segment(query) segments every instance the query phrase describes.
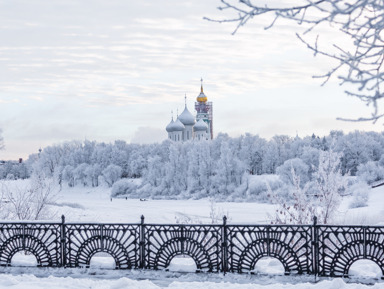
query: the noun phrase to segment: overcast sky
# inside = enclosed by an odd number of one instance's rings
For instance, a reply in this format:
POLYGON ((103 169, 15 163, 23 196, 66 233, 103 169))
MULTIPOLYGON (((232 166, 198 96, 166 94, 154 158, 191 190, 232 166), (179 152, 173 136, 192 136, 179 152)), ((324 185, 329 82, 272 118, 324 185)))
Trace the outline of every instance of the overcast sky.
MULTIPOLYGON (((234 23, 221 24, 205 21, 203 17, 222 18, 231 16, 230 12, 216 10, 220 0, 147 0, 143 1, 121 0, 0 0, 0 128, 2 128, 6 149, 0 152, 0 159, 16 159, 37 152, 39 148, 69 140, 93 140, 109 142, 119 139, 139 143, 159 142, 167 138, 165 127, 170 121, 172 110, 182 112, 186 93, 188 109, 194 114, 194 102, 200 90, 200 78, 204 78, 204 90, 209 100, 213 102, 214 133, 223 132, 235 137, 248 132, 266 138, 279 134, 306 136, 314 133, 321 136, 327 135, 331 129, 352 130, 382 130, 382 124, 340 122, 335 118, 366 116, 369 111, 358 101, 345 95, 337 80, 333 79, 325 86, 321 86, 321 81, 311 76, 324 73, 332 66, 328 60, 313 56, 295 36, 296 26, 281 24, 271 30, 265 31, 266 19, 259 18, 238 31, 236 35, 231 34, 235 27, 234 23)), ((337 35, 330 33, 320 40, 330 40, 337 35)))

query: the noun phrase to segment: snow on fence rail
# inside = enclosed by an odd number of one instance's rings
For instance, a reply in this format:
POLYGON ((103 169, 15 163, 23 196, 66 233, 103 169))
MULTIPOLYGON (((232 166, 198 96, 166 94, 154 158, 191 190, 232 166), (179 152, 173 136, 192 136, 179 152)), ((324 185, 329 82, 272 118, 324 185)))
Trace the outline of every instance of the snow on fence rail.
POLYGON ((14 255, 23 250, 35 255, 38 267, 88 267, 94 255, 101 252, 107 253, 114 258, 116 269, 167 269, 174 257, 182 255, 191 257, 195 261, 198 272, 224 272, 249 273, 254 271, 257 262, 264 257, 273 257, 279 260, 283 266, 285 274, 308 274, 322 276, 348 276, 350 267, 355 261, 365 259, 371 260, 380 267, 383 280, 384 272, 384 226, 352 226, 318 225, 315 216, 313 225, 228 225, 224 216, 222 225, 183 224, 145 224, 143 215, 139 224, 76 223, 66 223, 64 215, 59 223, 6 222, 0 223, 0 266, 10 266, 14 255))

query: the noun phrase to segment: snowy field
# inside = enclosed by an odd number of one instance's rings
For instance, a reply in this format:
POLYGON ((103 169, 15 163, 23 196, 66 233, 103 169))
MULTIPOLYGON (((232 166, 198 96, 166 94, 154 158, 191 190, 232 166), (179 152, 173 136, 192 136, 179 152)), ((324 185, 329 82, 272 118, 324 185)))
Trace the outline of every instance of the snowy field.
MULTIPOLYGON (((0 268, 0 288, 113 288, 117 289, 124 288, 209 288, 259 288, 268 289, 283 288, 287 289, 292 288, 298 289, 321 288, 349 289, 356 288, 384 288, 384 281, 380 280, 381 274, 379 267, 369 261, 365 264, 363 260, 351 269, 355 279, 322 279, 315 283, 315 276, 282 276, 279 262, 275 260, 264 260, 259 271, 265 271, 266 275, 210 274, 197 274, 174 272, 152 271, 143 271, 137 270, 127 271, 107 270, 115 264, 108 264, 112 258, 99 257, 99 265, 96 257, 89 269, 35 268, 35 261, 34 256, 29 262, 25 257, 15 256, 12 264, 18 264, 24 267, 0 268)), ((271 222, 268 215, 274 214, 275 206, 270 204, 248 203, 213 202, 209 200, 167 200, 110 199, 110 190, 106 188, 85 188, 78 187, 64 189, 57 194, 55 203, 50 206, 51 210, 55 212, 54 220, 60 221, 60 216, 64 213, 67 222, 109 222, 136 223, 140 222, 140 216, 144 214, 146 223, 221 223, 222 215, 227 215, 230 223, 256 223, 263 224, 271 222)), ((345 197, 338 212, 337 219, 337 224, 359 224, 384 225, 384 186, 371 190, 368 208, 348 209, 350 197, 345 197)), ((188 264, 193 269, 189 270, 185 260, 180 266, 174 263, 174 271, 193 271, 194 264, 188 264)))
MULTIPOLYGON (((209 224, 213 222, 221 224, 223 215, 228 216, 228 223, 237 224, 263 224, 270 223, 270 216, 274 214, 276 206, 270 204, 256 203, 213 202, 208 199, 196 200, 157 200, 123 199, 110 199, 110 188, 100 187, 95 188, 83 187, 66 188, 57 193, 54 205, 51 206, 51 211, 55 212, 55 218, 58 222, 62 213, 66 218, 66 222, 108 222, 131 223, 139 223, 141 215, 145 216, 145 223, 159 223, 163 224, 180 222, 203 223, 209 224)), ((344 197, 336 217, 336 224, 343 224, 384 225, 384 186, 371 190, 367 207, 351 209, 349 207, 352 197, 348 196, 344 197)))

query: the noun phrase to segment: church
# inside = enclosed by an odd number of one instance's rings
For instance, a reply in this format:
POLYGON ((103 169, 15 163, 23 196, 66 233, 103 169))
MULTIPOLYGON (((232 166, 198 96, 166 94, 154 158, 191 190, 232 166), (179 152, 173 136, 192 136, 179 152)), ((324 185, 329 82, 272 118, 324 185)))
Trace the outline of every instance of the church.
POLYGON ((204 94, 202 80, 201 81, 201 90, 199 95, 197 96, 195 104, 196 116, 195 116, 188 110, 185 96, 185 107, 183 112, 174 120, 172 115, 171 122, 166 126, 166 130, 168 133, 168 138, 176 142, 180 142, 192 140, 209 140, 213 139, 213 135, 212 102, 208 102, 208 97, 204 94))

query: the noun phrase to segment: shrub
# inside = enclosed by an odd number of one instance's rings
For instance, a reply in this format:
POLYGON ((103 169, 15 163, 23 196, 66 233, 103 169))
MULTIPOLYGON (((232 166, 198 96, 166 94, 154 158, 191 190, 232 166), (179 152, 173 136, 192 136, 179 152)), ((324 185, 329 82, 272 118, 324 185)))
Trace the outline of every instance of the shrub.
POLYGON ((125 196, 130 197, 137 197, 136 193, 140 182, 138 179, 122 179, 120 180, 115 182, 112 187, 111 193, 111 197, 125 196))
POLYGON ((358 182, 350 187, 348 190, 349 190, 353 197, 351 202, 349 206, 351 208, 356 208, 363 207, 367 206, 369 195, 370 188, 367 184, 362 182, 358 182))
POLYGON ((370 161, 364 164, 361 164, 358 166, 356 175, 362 180, 368 183, 369 184, 371 184, 376 181, 384 179, 384 168, 378 164, 379 163, 372 161, 370 161))

